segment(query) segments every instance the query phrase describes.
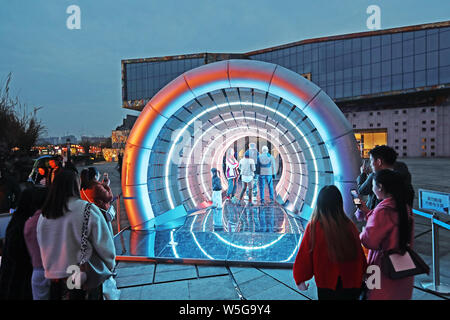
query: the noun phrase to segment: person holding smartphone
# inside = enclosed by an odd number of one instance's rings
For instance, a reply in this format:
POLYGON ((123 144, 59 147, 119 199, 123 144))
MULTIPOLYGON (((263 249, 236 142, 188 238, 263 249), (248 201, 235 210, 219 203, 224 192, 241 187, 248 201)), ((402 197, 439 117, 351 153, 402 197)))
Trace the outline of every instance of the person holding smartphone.
POLYGON ((386 169, 398 172, 405 185, 408 205, 413 206, 414 194, 414 190, 411 184, 411 175, 406 164, 397 160, 398 153, 392 148, 383 144, 382 146, 377 146, 369 151, 370 161, 370 168, 369 170, 367 160, 364 160, 364 164, 360 167, 361 173, 357 178, 357 191, 359 195, 367 196, 367 207, 371 210, 375 208, 380 201, 375 195, 372 190, 373 177, 376 172, 386 169))
POLYGON ((109 178, 107 173, 104 173, 102 181, 100 183, 100 172, 94 167, 90 167, 81 171, 81 199, 93 203, 99 207, 104 215, 109 227, 112 233, 112 228, 111 221, 115 218, 108 215, 108 214, 113 198, 113 194, 109 186, 110 182, 109 178))

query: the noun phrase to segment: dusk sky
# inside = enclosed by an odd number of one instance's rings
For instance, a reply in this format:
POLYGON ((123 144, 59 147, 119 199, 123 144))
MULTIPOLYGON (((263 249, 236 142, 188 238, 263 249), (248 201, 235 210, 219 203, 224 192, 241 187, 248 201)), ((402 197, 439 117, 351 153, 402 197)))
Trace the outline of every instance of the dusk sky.
POLYGON ((378 5, 381 9, 381 29, 450 20, 450 0, 444 0, 373 0, 307 1, 231 0, 225 1, 203 0, 178 1, 136 0, 107 1, 103 0, 26 0, 14 1, 0 0, 0 82, 3 86, 8 73, 12 73, 11 92, 31 109, 35 106, 43 106, 38 115, 47 128, 47 136, 61 136, 67 134, 97 136, 110 136, 113 129, 120 125, 126 114, 139 114, 121 107, 121 60, 126 59, 209 52, 231 52, 238 53, 256 50, 311 38, 366 31, 367 10, 368 5, 378 5), (70 15, 65 11, 72 4, 81 8, 81 29, 68 30, 66 21, 70 15))

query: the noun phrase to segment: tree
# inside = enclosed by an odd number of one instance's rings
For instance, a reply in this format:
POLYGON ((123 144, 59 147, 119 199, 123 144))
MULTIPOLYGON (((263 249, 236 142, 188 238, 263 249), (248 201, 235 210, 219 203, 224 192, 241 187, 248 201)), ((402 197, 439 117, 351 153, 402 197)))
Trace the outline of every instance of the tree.
POLYGON ((33 112, 29 112, 27 106, 21 103, 18 97, 11 98, 9 86, 11 81, 11 73, 9 73, 7 77, 5 85, 0 87, 0 152, 4 154, 10 154, 13 149, 21 151, 28 154, 38 138, 45 132, 45 128, 41 121, 37 119, 36 114, 41 108, 35 107, 33 112))

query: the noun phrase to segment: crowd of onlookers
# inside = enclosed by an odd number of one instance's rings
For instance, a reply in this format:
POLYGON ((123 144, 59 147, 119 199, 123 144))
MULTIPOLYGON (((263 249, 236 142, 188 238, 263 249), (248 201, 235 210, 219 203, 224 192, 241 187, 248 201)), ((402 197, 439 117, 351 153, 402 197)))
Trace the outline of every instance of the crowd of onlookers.
POLYGON ((25 184, 24 190, 15 192, 13 199, 17 202, 9 201, 5 206, 15 209, 6 231, 0 268, 0 299, 64 300, 69 299, 117 299, 121 293, 116 287, 114 278, 115 260, 115 252, 111 222, 115 215, 113 203, 114 197, 109 186, 110 180, 106 173, 100 181, 100 174, 96 168, 92 167, 82 170, 80 174, 74 165, 53 159, 49 161, 50 169, 40 168, 37 182, 25 184))
MULTIPOLYGON (((83 170, 79 175, 76 167, 64 166, 56 161, 48 172, 41 172, 41 176, 37 183, 26 187, 17 199, 15 212, 7 228, 0 269, 0 299, 114 299, 120 295, 114 282, 115 252, 111 223, 115 215, 113 203, 114 197, 109 186, 110 182, 107 174, 101 175, 94 166, 83 170), (71 273, 76 267, 80 272, 71 273)), ((411 185, 411 176, 406 165, 398 161, 396 151, 387 146, 379 146, 369 151, 370 163, 363 162, 356 182, 360 201, 356 203, 358 210, 350 215, 344 211, 343 198, 338 188, 332 185, 323 187, 320 191, 310 220, 306 227, 293 269, 294 278, 299 290, 307 290, 309 286, 307 281, 314 277, 319 299, 411 299, 414 276, 405 276, 394 279, 386 272, 384 262, 386 253, 396 249, 401 255, 413 246, 414 221, 412 213, 414 191, 411 185), (378 266, 381 271, 376 289, 365 285, 368 266, 378 266), (356 220, 364 221, 365 225, 360 233, 355 225, 356 220)), ((227 194, 233 197, 239 167, 244 187, 240 194, 240 201, 248 187, 250 204, 252 200, 255 164, 251 157, 251 152, 247 151, 243 159, 238 163, 231 150, 227 155, 225 172, 229 183, 227 194)), ((264 200, 264 181, 269 184, 270 200, 273 201, 273 190, 274 161, 265 147, 260 154, 256 154, 256 160, 260 167, 259 182, 262 203, 264 200)), ((221 199, 221 185, 215 167, 212 171, 213 179, 213 189, 221 199)))

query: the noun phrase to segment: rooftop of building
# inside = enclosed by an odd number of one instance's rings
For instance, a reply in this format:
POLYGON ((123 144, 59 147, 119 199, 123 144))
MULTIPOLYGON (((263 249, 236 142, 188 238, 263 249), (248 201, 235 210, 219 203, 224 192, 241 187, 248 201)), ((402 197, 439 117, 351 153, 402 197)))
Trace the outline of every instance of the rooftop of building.
POLYGON ((205 58, 209 55, 220 57, 221 56, 230 56, 226 59, 239 58, 247 58, 253 55, 270 52, 275 50, 284 49, 300 45, 330 41, 358 38, 381 35, 415 31, 446 27, 450 27, 450 20, 445 21, 429 23, 410 26, 397 27, 393 28, 368 31, 351 33, 340 35, 327 36, 302 40, 285 44, 243 53, 212 53, 208 52, 191 54, 155 57, 131 59, 123 59, 121 63, 135 63, 146 62, 165 61, 185 59, 192 59, 205 58))

